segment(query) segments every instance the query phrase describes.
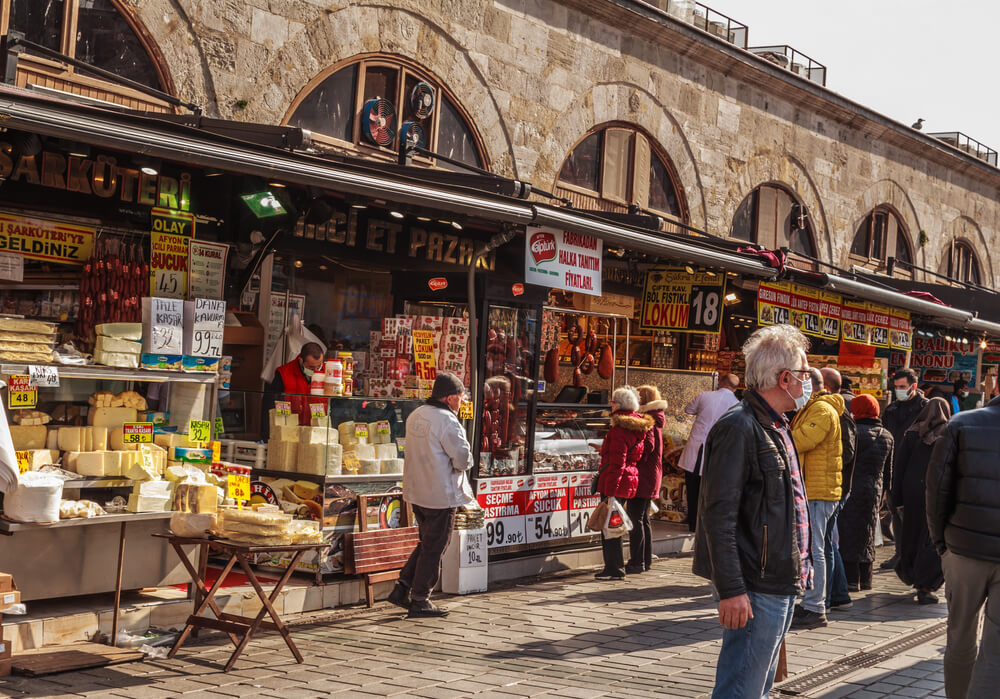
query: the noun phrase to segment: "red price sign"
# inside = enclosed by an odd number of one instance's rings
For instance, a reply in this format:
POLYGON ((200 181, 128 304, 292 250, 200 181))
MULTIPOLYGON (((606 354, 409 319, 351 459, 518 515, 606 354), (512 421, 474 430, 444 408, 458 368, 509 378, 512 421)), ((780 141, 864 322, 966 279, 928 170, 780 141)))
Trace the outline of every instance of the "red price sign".
POLYGON ((127 423, 123 424, 123 443, 128 444, 153 443, 153 423, 149 422, 140 422, 138 423, 127 423))
POLYGON ((436 377, 436 365, 434 347, 434 331, 418 330, 412 333, 415 370, 417 378, 430 381, 436 377))
POLYGON ((30 375, 11 375, 8 379, 8 408, 13 409, 34 408, 37 403, 37 387, 32 385, 31 386, 30 375))

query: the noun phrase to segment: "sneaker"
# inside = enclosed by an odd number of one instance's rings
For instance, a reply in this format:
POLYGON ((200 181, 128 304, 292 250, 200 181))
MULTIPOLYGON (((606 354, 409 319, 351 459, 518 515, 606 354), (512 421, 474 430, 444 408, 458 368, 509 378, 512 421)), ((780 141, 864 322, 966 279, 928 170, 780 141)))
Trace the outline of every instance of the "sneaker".
POLYGON ((828 611, 844 611, 852 608, 854 604, 852 600, 848 599, 848 600, 840 602, 832 602, 828 608, 828 611))
POLYGON ((609 580, 623 580, 625 579, 624 575, 613 573, 606 571, 601 571, 594 575, 596 580, 602 580, 600 581, 609 580))
POLYGON ((627 565, 625 569, 626 574, 639 574, 643 573, 646 569, 642 566, 635 566, 627 565))
POLYGON ((396 606, 406 609, 411 609, 411 604, 408 589, 401 584, 397 583, 387 597, 387 601, 396 606))
POLYGON ((450 613, 446 608, 438 607, 428 600, 412 601, 409 607, 408 618, 429 617, 444 617, 450 613))
POLYGON ((932 592, 925 590, 919 590, 917 593, 917 603, 921 605, 937 604, 939 602, 939 598, 932 592))
POLYGON ((810 629, 824 627, 828 624, 825 613, 814 612, 803 609, 803 613, 797 617, 793 616, 791 628, 796 629, 810 629))

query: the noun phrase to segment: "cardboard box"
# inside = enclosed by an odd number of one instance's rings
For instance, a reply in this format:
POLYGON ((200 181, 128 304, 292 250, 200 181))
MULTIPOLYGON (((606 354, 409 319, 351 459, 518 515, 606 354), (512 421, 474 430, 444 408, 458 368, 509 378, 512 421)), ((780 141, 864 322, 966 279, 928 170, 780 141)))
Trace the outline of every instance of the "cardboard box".
POLYGON ((0 596, 0 611, 2 611, 14 604, 18 604, 21 600, 19 590, 12 590, 14 591, 3 592, 0 596))
POLYGON ((8 592, 16 589, 12 575, 8 573, 0 573, 0 593, 4 592, 8 592))
POLYGON ((0 640, 0 676, 8 676, 11 674, 12 658, 12 642, 5 640, 0 640))

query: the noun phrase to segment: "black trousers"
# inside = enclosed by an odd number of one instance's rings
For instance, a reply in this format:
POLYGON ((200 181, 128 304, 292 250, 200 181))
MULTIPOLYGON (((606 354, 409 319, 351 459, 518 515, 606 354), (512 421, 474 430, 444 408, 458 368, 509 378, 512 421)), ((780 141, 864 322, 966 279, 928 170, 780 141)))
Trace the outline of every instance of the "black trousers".
POLYGON ((652 553, 652 536, 649 509, 650 498, 640 498, 636 497, 626 501, 625 506, 626 512, 633 523, 633 528, 629 535, 629 546, 630 556, 627 567, 631 569, 646 570, 651 569, 652 553))
POLYGON ((698 509, 698 501, 700 489, 701 474, 685 471, 685 485, 688 513, 688 520, 689 531, 694 532, 696 528, 698 509))
POLYGON ((439 580, 441 562, 452 531, 456 512, 456 508, 442 509, 433 509, 412 505, 418 524, 419 543, 413 551, 399 575, 398 583, 408 589, 410 599, 414 601, 426 601, 439 580))
POLYGON ((873 571, 872 562, 845 561, 844 562, 844 569, 848 584, 858 585, 862 589, 871 589, 873 577, 873 571))
POLYGON ((625 576, 625 571, 624 557, 622 546, 622 537, 610 538, 606 538, 602 532, 601 536, 602 542, 602 550, 604 562, 604 572, 617 576, 625 576))

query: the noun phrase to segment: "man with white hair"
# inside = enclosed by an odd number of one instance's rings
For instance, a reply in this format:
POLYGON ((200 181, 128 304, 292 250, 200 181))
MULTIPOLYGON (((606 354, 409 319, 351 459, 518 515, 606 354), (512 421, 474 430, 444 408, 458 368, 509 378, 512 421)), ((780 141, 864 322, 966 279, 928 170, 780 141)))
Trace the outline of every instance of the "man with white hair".
POLYGON ((724 628, 713 698, 766 697, 773 683, 781 642, 791 623, 797 597, 812 584, 808 509, 803 480, 785 412, 802 409, 812 392, 807 357, 808 341, 799 330, 787 324, 762 328, 753 333, 743 347, 746 364, 745 382, 748 389, 741 404, 724 414, 712 428, 705 443, 699 510, 695 539, 694 573, 711 580, 719 600, 719 621, 724 628))

